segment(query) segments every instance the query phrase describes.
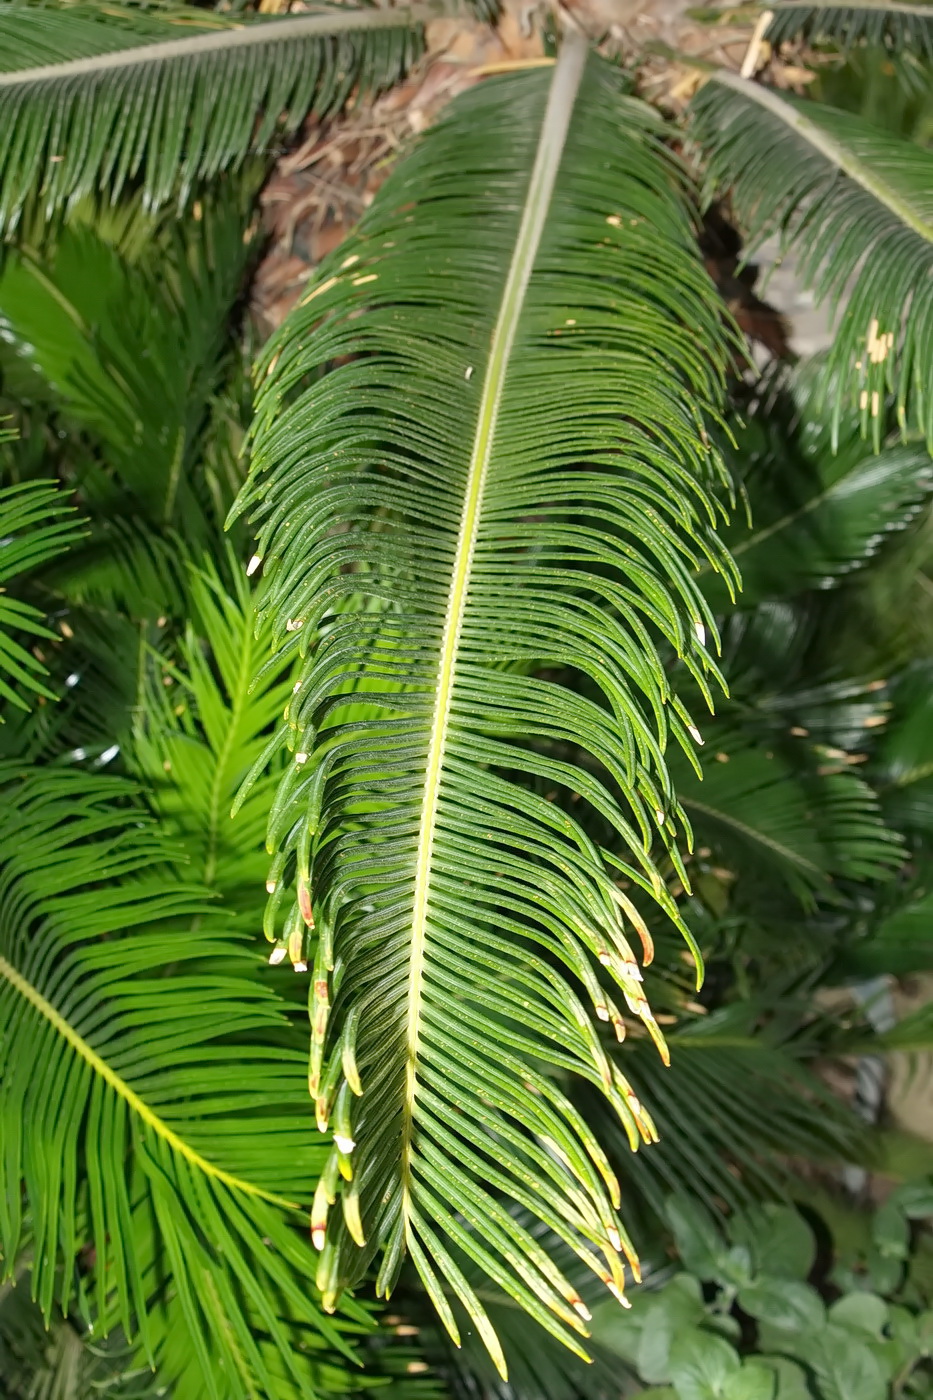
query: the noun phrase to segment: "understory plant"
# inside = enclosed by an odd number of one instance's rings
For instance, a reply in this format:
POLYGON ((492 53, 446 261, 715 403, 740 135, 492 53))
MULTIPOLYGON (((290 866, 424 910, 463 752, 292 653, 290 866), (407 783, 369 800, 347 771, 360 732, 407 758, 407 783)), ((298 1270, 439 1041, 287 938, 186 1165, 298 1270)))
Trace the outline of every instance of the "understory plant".
MULTIPOLYGON (((658 59, 590 16, 543 16, 540 58, 477 78, 401 156, 357 226, 315 272, 280 331, 260 346, 243 305, 263 246, 256 209, 271 162, 308 118, 336 122, 419 64, 431 7, 257 14, 249 7, 0 2, 0 391, 5 427, 0 543, 0 1392, 18 1395, 333 1396, 610 1396, 670 1381, 679 1400, 766 1399, 835 1393, 799 1347, 761 1344, 792 1370, 741 1359, 731 1311, 771 1277, 696 1268, 678 1221, 759 1250, 783 1203, 886 1150, 833 1083, 847 1057, 929 1045, 925 1011, 880 1034, 858 999, 828 1001, 827 987, 930 968, 930 550, 932 158, 906 112, 878 127, 850 108, 852 62, 881 48, 895 84, 909 62, 927 76, 932 26, 921 7, 780 6, 750 16, 741 73, 668 52, 670 83, 652 105, 658 59), (758 373, 703 254, 700 210, 717 202, 748 242, 776 233, 836 320, 831 349, 809 363, 780 358, 758 373), (619 1367, 623 1334, 659 1348, 671 1227, 685 1267, 730 1297, 687 1291, 720 1379, 619 1367), (840 107, 813 97, 837 75, 840 107)), ((878 1346, 896 1341, 894 1284, 879 1289, 878 1346)), ((749 286, 738 238, 727 277, 749 286)), ((879 1382, 912 1394, 898 1361, 879 1382)))

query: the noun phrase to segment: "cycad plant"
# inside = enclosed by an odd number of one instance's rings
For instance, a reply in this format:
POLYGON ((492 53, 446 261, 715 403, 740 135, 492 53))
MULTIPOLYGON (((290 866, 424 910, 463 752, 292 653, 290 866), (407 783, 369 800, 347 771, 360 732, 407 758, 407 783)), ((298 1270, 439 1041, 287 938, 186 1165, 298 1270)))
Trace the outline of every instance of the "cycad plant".
POLYGON ((0 3, 0 317, 4 415, 0 624, 0 860, 0 1209, 2 1366, 10 1394, 240 1396, 441 1394, 463 1383, 519 1395, 620 1393, 591 1322, 657 1266, 671 1191, 725 1210, 792 1190, 794 1164, 867 1161, 865 1134, 813 1065, 867 1037, 815 1010, 813 989, 828 978, 927 966, 924 706, 925 606, 893 628, 885 604, 922 565, 933 417, 930 359, 933 159, 922 145, 787 90, 779 44, 815 69, 868 42, 896 55, 928 26, 923 11, 783 6, 753 19, 742 75, 678 57, 699 89, 687 114, 643 98, 639 54, 592 22, 545 17, 540 57, 475 81, 401 157, 352 235, 320 266, 274 339, 255 348, 241 308, 262 243, 254 212, 271 155, 287 146, 308 113, 333 120, 406 74, 422 51, 430 7, 254 14, 250 8, 0 3), (700 252, 697 209, 726 198, 751 242, 776 231, 838 318, 833 348, 819 364, 772 367, 759 382, 700 252))

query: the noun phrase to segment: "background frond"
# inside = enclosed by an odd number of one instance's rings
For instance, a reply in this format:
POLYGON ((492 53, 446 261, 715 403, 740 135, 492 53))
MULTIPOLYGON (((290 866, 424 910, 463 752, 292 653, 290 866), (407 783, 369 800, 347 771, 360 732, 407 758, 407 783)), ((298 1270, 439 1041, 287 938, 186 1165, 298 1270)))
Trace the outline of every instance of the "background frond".
MULTIPOLYGON (((604 1113, 598 1120, 601 1134, 623 1178, 625 1192, 636 1194, 647 1209, 661 1219, 665 1199, 672 1190, 703 1201, 715 1210, 788 1195, 800 1163, 834 1164, 865 1159, 864 1131, 853 1113, 814 1072, 814 1061, 827 1054, 827 1023, 814 1013, 805 988, 787 991, 766 988, 751 1000, 743 999, 704 1015, 681 1013, 680 1024, 670 1032, 671 1068, 663 1071, 644 1042, 625 1043, 616 1056, 638 1095, 651 1104, 660 1140, 642 1153, 630 1154, 619 1132, 604 1113)), ((647 1241, 653 1237, 647 1220, 642 1225, 647 1241)))
POLYGON ((811 0, 779 0, 770 7, 774 15, 764 37, 775 45, 799 39, 833 43, 844 51, 861 42, 898 52, 905 49, 919 57, 933 58, 933 6, 923 0, 873 0, 869 3, 855 4, 845 2, 813 4, 811 0))
POLYGON ((895 834, 885 824, 875 793, 847 764, 845 752, 833 749, 833 758, 791 737, 767 749, 753 731, 742 733, 737 724, 717 725, 707 728, 702 782, 685 763, 678 766, 675 779, 698 843, 711 846, 725 863, 748 874, 753 870, 773 884, 794 890, 806 903, 817 889, 827 893, 834 878, 869 880, 887 877, 901 864, 904 852, 895 834))
POLYGON ((845 408, 857 410, 862 428, 879 446, 888 398, 894 399, 900 424, 912 423, 933 444, 933 396, 927 352, 933 316, 933 154, 875 128, 854 115, 773 91, 729 73, 718 73, 704 85, 694 102, 692 133, 706 160, 710 190, 728 190, 752 246, 769 234, 780 234, 783 245, 794 247, 799 274, 835 316, 835 337, 828 358, 837 425, 845 408))
POLYGON ((102 188, 113 196, 140 183, 151 207, 187 197, 195 181, 239 165, 247 155, 294 131, 310 109, 324 116, 340 109, 354 92, 388 86, 402 74, 419 47, 417 21, 430 11, 333 8, 286 17, 227 16, 192 6, 157 8, 88 4, 35 6, 15 0, 0 3, 0 125, 7 135, 0 158, 0 231, 14 227, 32 190, 40 188, 47 215, 102 188))
POLYGON ((56 481, 38 480, 0 489, 0 699, 23 710, 29 709, 29 699, 39 696, 54 700, 55 694, 46 684, 47 668, 24 643, 24 639, 46 639, 52 636, 39 609, 9 592, 13 580, 29 575, 76 544, 86 532, 84 523, 74 517, 74 508, 56 481))
MULTIPOLYGON (((184 229, 161 232, 154 226, 148 248, 132 260, 91 227, 68 228, 42 255, 29 251, 9 254, 0 273, 0 309, 8 340, 39 375, 67 430, 85 434, 102 450, 102 470, 86 464, 77 481, 92 516, 137 515, 163 527, 172 526, 194 539, 212 532, 202 479, 204 449, 212 404, 232 355, 230 333, 232 313, 242 289, 252 244, 251 182, 240 179, 184 229)), ((231 501, 219 501, 222 516, 231 501)))
POLYGON ((223 894, 225 908, 261 916, 268 859, 263 846, 268 813, 282 771, 279 763, 253 783, 233 819, 230 811, 245 778, 263 754, 292 692, 292 669, 287 662, 275 665, 269 626, 256 630, 249 584, 227 550, 225 574, 234 582, 227 584, 211 560, 189 570, 188 590, 190 619, 176 657, 152 648, 152 662, 134 721, 132 769, 144 778, 163 833, 182 844, 197 880, 223 894))

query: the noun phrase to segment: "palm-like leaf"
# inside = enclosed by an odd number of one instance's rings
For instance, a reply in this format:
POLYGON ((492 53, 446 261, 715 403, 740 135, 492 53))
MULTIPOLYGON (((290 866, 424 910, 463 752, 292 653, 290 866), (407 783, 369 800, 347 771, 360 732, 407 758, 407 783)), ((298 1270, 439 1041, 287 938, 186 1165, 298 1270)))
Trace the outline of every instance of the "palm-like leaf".
POLYGON ((271 1395, 311 1394, 313 1370, 293 1344, 291 1327, 301 1326, 309 1346, 342 1345, 337 1328, 320 1314, 306 1287, 310 1249, 294 1231, 286 1206, 316 1174, 322 1152, 307 1141, 300 1088, 303 1056, 292 1044, 282 1002, 255 979, 256 958, 210 916, 207 897, 166 864, 166 848, 120 781, 56 768, 27 775, 7 766, 0 823, 3 869, 0 887, 0 1112, 2 1116, 0 1235, 10 1269, 24 1232, 22 1191, 31 1211, 34 1290, 47 1315, 55 1299, 66 1310, 75 1290, 77 1250, 92 1244, 96 1260, 86 1286, 103 1321, 138 1334, 143 1352, 173 1370, 172 1347, 200 1372, 199 1393, 225 1397, 235 1382, 271 1395), (262 1343, 285 1361, 287 1388, 272 1383, 262 1343))
MULTIPOLYGON (((811 588, 826 588, 865 565, 879 550, 888 536, 914 521, 933 488, 933 462, 923 442, 894 445, 875 455, 858 437, 841 443, 839 451, 795 452, 779 434, 773 442, 757 443, 754 435, 740 434, 738 454, 746 471, 754 472, 754 484, 748 483, 754 497, 754 517, 751 530, 737 522, 724 535, 743 574, 742 604, 749 607, 764 598, 779 598, 811 588)), ((715 578, 706 594, 714 602, 715 578)))
POLYGON ((902 423, 909 411, 929 443, 933 441, 933 393, 927 349, 933 329, 933 154, 874 128, 856 116, 771 90, 730 73, 718 73, 705 84, 694 104, 693 135, 707 158, 710 187, 731 189, 736 208, 753 242, 775 231, 797 251, 800 275, 835 312, 842 306, 829 359, 837 425, 845 403, 858 409, 862 425, 879 443, 887 396, 893 393, 902 423))
POLYGON ((898 51, 906 50, 919 56, 933 57, 933 5, 919 0, 870 0, 855 4, 845 2, 813 4, 811 0, 778 0, 770 8, 772 17, 765 36, 770 43, 777 44, 800 38, 816 41, 830 41, 846 49, 861 41, 898 51))
POLYGON ((261 915, 266 858, 263 845, 267 817, 280 769, 255 782, 232 822, 231 807, 244 778, 264 749, 292 691, 292 675, 273 664, 269 627, 256 632, 249 586, 227 553, 228 572, 238 580, 230 593, 211 562, 192 572, 189 581, 190 619, 177 662, 164 655, 157 670, 152 667, 136 722, 133 766, 147 781, 163 832, 183 843, 198 879, 223 895, 226 907, 261 915), (263 671, 261 684, 253 684, 257 671, 263 671))
POLYGON ((703 558, 728 567, 712 530, 704 407, 717 397, 725 348, 718 307, 697 259, 673 169, 645 108, 620 94, 620 77, 570 39, 555 69, 493 81, 468 94, 387 184, 355 237, 339 251, 269 351, 260 383, 254 476, 243 502, 259 522, 265 610, 284 645, 308 653, 281 738, 294 753, 270 826, 277 878, 296 882, 280 906, 290 939, 315 922, 312 1081, 321 1127, 333 1123, 338 1141, 315 1211, 322 1288, 332 1300, 381 1249, 380 1292, 389 1292, 407 1248, 448 1326, 454 1327, 441 1279, 458 1295, 495 1355, 499 1350, 481 1303, 450 1252, 458 1244, 542 1323, 572 1341, 577 1297, 489 1188, 500 1189, 575 1243, 600 1277, 621 1287, 616 1183, 596 1142, 546 1068, 547 1061, 602 1086, 626 1121, 632 1112, 598 1042, 595 1018, 610 1015, 592 966, 598 960, 637 1013, 649 1016, 628 934, 641 919, 611 874, 616 867, 675 914, 650 855, 653 840, 672 849, 683 826, 662 755, 669 736, 689 748, 691 720, 672 693, 651 634, 654 628, 701 678, 710 618, 688 573, 703 558), (523 772, 599 811, 622 854, 608 867, 574 815, 521 782, 523 772), (591 677, 597 700, 530 673, 548 665, 591 677), (364 679, 371 716, 356 724, 347 692, 364 679), (568 760, 568 742, 589 753, 599 772, 568 760), (321 617, 336 608, 315 651, 321 617))
POLYGON ((29 1292, 28 1256, 9 1282, 0 1285, 0 1376, 4 1400, 97 1400, 103 1393, 110 1400, 155 1400, 165 1393, 165 1381, 146 1366, 118 1333, 104 1341, 94 1337, 93 1331, 77 1319, 56 1317, 50 1327, 29 1292))
POLYGON ((38 568, 65 551, 85 534, 84 525, 73 517, 73 508, 56 482, 43 480, 23 483, 0 490, 0 697, 24 711, 28 708, 26 694, 55 698, 42 679, 47 673, 46 666, 16 637, 48 638, 53 635, 44 624, 42 613, 35 607, 10 595, 7 591, 11 580, 38 568))
MULTIPOLYGON (((113 511, 115 494, 126 493, 119 514, 137 513, 162 526, 175 525, 191 538, 206 533, 202 457, 210 404, 230 355, 229 326, 232 308, 240 292, 250 248, 250 186, 243 180, 187 229, 160 235, 155 228, 146 252, 131 262, 92 228, 66 229, 46 256, 28 252, 8 257, 0 279, 0 308, 9 338, 49 386, 66 426, 88 432, 99 446, 107 474, 83 470, 82 487, 92 509, 113 511)), ((106 551, 115 548, 113 539, 103 541, 106 551)))
POLYGON ((899 904, 884 914, 867 936, 852 943, 843 955, 843 966, 847 972, 863 976, 905 975, 933 968, 933 895, 922 886, 901 896, 899 904))
POLYGON ((755 999, 726 1006, 708 1016, 686 1016, 671 1038, 671 1068, 663 1074, 645 1042, 624 1046, 617 1055, 636 1092, 650 1103, 660 1139, 648 1152, 628 1154, 623 1138, 607 1119, 604 1123, 607 1143, 623 1173, 627 1191, 636 1191, 650 1211, 662 1214, 665 1197, 672 1190, 703 1199, 719 1212, 724 1201, 732 1207, 785 1192, 796 1161, 838 1162, 858 1160, 863 1153, 856 1119, 811 1070, 813 1060, 824 1051, 824 1041, 807 996, 769 994, 767 990, 755 999))
POLYGON ((31 191, 39 186, 48 213, 102 187, 115 195, 129 182, 140 182, 152 207, 187 192, 194 181, 239 164, 250 151, 264 149, 274 134, 292 131, 311 108, 323 115, 339 109, 355 89, 380 87, 398 78, 417 46, 417 24, 430 10, 333 9, 282 18, 225 17, 193 6, 161 9, 93 4, 35 6, 18 0, 0 3, 0 126, 6 134, 0 160, 0 229, 14 226, 31 191))
POLYGON ((902 850, 896 836, 885 826, 875 794, 845 763, 845 754, 834 750, 836 762, 824 760, 818 769, 801 741, 767 749, 754 734, 723 726, 708 730, 709 757, 704 760, 702 782, 685 763, 676 769, 677 791, 699 837, 747 872, 757 869, 777 884, 789 887, 806 900, 817 890, 825 891, 834 877, 863 880, 885 878, 902 862, 902 850))

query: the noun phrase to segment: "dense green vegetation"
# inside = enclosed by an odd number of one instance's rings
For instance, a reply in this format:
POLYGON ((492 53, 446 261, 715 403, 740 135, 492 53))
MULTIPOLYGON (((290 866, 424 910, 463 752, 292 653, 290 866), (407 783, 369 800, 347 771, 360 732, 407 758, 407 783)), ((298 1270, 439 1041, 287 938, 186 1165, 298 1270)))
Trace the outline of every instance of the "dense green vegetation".
POLYGON ((930 1395, 929 1153, 924 1144, 866 1123, 831 1068, 854 1057, 930 1047, 928 1009, 879 1031, 873 979, 933 968, 933 611, 931 601, 933 163, 925 117, 932 25, 920 8, 777 7, 770 34, 820 71, 801 98, 760 77, 710 71, 683 119, 645 104, 634 72, 568 30, 551 64, 482 79, 408 149, 351 236, 323 263, 279 333, 258 346, 246 298, 262 245, 255 212, 264 178, 309 111, 327 117, 405 74, 421 48, 421 9, 257 17, 248 10, 0 1, 0 467, 0 1395, 59 1397, 487 1396, 559 1400, 647 1392, 683 1400, 869 1400, 930 1395), (838 310, 828 354, 751 373, 746 346, 702 263, 698 209, 724 198, 748 240, 781 231, 807 281, 838 310), (843 1165, 911 1179, 873 1218, 842 1191, 843 1165))

